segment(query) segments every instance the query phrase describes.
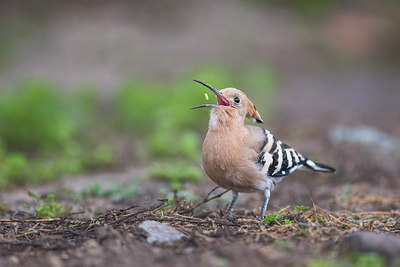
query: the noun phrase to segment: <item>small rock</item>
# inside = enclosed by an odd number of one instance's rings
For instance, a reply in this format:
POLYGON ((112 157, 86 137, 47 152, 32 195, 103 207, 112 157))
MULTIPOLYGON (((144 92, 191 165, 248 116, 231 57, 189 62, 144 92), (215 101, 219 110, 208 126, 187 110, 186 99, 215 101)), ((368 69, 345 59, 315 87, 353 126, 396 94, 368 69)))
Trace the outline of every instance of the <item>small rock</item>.
POLYGON ((62 267, 63 265, 63 264, 60 258, 55 255, 50 255, 47 260, 47 263, 49 267, 62 267))
POLYGON ((95 249, 99 248, 99 244, 94 240, 92 239, 90 240, 89 240, 84 244, 86 248, 91 249, 95 249))
POLYGON ((396 236, 388 234, 380 234, 372 232, 366 232, 362 231, 353 233, 344 239, 342 243, 342 251, 369 252, 374 252, 378 253, 387 258, 391 258, 400 257, 400 239, 396 236))
POLYGON ((10 256, 9 259, 8 258, 10 264, 14 266, 14 265, 16 266, 20 264, 20 262, 18 258, 18 256, 17 258, 14 254, 13 256, 10 256))
POLYGON ((107 229, 104 228, 106 227, 97 227, 95 230, 96 238, 99 243, 100 243, 108 237, 108 233, 107 229))
POLYGON ((85 249, 85 253, 91 257, 95 257, 93 258, 100 257, 103 253, 102 247, 95 241, 96 240, 91 239, 87 241, 86 241, 83 246, 85 249))
POLYGON ((147 238, 146 240, 151 244, 155 242, 162 243, 166 243, 176 241, 181 239, 187 235, 185 235, 174 228, 166 224, 160 223, 156 221, 147 220, 147 221, 142 222, 138 227, 141 231, 147 238))

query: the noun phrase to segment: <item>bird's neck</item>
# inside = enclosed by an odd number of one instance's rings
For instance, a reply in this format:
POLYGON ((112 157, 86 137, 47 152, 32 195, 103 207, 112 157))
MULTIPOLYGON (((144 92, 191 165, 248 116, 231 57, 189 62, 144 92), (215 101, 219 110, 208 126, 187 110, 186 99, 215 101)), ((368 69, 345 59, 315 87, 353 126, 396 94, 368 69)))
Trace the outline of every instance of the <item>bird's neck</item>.
POLYGON ((228 107, 229 108, 214 108, 211 110, 209 124, 209 130, 219 130, 217 131, 229 130, 233 128, 242 127, 244 126, 244 117, 240 116, 236 110, 228 107))
POLYGON ((249 138, 248 131, 244 124, 244 117, 240 117, 235 109, 221 108, 213 108, 210 115, 209 129, 203 144, 203 165, 206 169, 206 172, 215 167, 218 169, 222 169, 226 170, 227 166, 234 164, 235 165, 241 164, 237 160, 243 159, 245 151, 243 148, 248 146, 249 138))

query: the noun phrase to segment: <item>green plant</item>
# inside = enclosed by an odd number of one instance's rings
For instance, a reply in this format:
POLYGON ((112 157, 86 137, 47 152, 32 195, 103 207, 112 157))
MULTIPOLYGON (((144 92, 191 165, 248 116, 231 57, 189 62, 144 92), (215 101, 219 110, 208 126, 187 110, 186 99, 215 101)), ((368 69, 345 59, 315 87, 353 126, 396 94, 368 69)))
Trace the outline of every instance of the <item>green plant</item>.
POLYGON ((43 219, 61 217, 63 214, 63 208, 61 204, 55 202, 54 199, 55 198, 54 194, 48 194, 46 198, 40 196, 34 193, 29 191, 28 194, 30 197, 34 198, 36 203, 35 204, 34 208, 36 213, 36 218, 43 219))
POLYGON ((273 222, 275 222, 277 224, 281 225, 281 224, 278 220, 284 217, 282 216, 284 215, 278 215, 271 214, 267 215, 264 219, 264 223, 268 225, 272 223, 273 222))
POLYGON ((309 208, 308 206, 298 205, 297 204, 294 208, 294 210, 298 211, 292 220, 288 219, 285 219, 285 224, 289 225, 294 224, 296 220, 302 211, 308 210, 309 208))
POLYGON ((284 220, 284 221, 286 225, 290 225, 294 223, 294 221, 287 219, 284 220))
POLYGON ((309 209, 309 207, 307 206, 299 205, 301 206, 296 205, 294 208, 295 210, 300 211, 304 211, 309 209))

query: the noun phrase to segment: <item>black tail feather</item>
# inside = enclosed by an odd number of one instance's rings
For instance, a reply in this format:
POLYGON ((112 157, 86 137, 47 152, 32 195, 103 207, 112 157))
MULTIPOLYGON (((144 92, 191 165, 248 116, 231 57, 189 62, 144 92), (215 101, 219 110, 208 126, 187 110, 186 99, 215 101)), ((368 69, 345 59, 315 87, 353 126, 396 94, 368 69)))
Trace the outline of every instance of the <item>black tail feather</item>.
POLYGON ((330 166, 325 164, 312 161, 308 159, 308 160, 305 161, 304 165, 309 168, 313 170, 314 171, 325 172, 329 173, 333 173, 337 170, 336 169, 330 166))

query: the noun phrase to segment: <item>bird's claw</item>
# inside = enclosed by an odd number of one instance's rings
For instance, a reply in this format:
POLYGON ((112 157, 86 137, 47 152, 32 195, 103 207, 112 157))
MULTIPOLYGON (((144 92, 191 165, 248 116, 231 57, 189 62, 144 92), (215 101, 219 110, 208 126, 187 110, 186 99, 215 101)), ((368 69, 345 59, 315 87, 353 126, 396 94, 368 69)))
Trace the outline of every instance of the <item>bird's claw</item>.
POLYGON ((227 219, 229 221, 233 222, 237 222, 237 219, 235 219, 232 213, 233 212, 226 212, 223 217, 227 219))

